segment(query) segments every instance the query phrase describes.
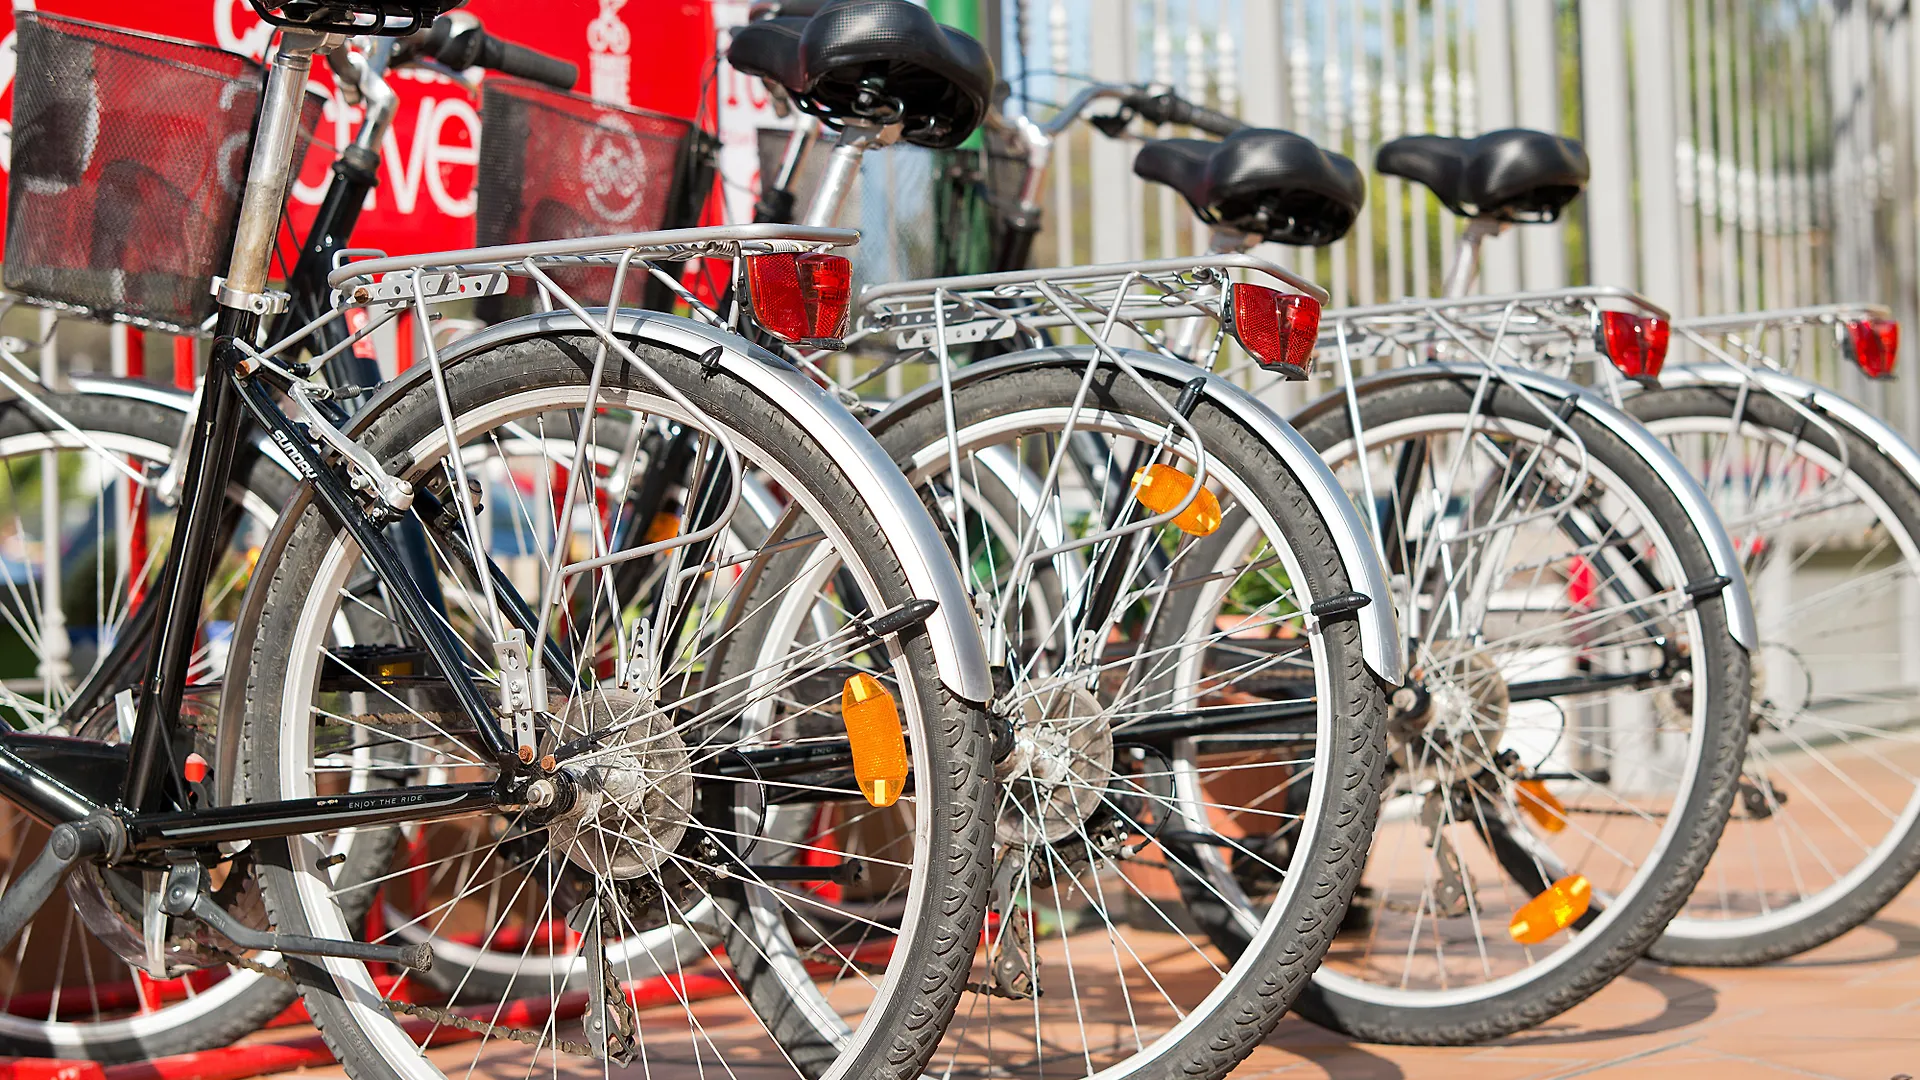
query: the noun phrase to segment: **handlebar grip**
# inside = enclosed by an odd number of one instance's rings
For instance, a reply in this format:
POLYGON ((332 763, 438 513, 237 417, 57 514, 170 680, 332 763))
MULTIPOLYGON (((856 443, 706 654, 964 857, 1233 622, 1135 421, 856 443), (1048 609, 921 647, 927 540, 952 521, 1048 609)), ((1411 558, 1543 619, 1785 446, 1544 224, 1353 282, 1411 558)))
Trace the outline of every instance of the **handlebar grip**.
POLYGON ((421 51, 440 63, 458 71, 477 66, 537 82, 563 90, 571 90, 578 78, 578 68, 573 64, 512 43, 491 35, 470 15, 456 13, 438 19, 420 42, 421 51))
POLYGON ((483 39, 479 60, 480 66, 547 85, 560 90, 571 90, 579 78, 576 65, 487 34, 483 39))
POLYGON ((1218 136, 1229 135, 1247 126, 1241 120, 1209 108, 1195 104, 1170 91, 1157 94, 1137 92, 1128 96, 1126 102, 1141 118, 1156 124, 1170 124, 1191 126, 1218 136))

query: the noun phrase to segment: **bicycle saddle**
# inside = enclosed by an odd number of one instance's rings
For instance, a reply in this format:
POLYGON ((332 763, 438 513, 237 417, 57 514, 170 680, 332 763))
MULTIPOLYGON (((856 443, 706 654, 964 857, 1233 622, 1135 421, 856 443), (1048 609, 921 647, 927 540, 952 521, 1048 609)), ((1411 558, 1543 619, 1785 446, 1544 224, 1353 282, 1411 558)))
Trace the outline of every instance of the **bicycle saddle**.
POLYGON ((736 33, 727 59, 742 72, 773 80, 788 88, 802 107, 832 122, 860 119, 883 124, 901 123, 905 141, 937 149, 956 147, 983 121, 994 86, 994 66, 981 45, 968 35, 939 24, 922 8, 905 0, 830 0, 823 4, 786 0, 781 10, 815 8, 811 17, 783 16, 753 22, 736 33))
POLYGON ((1317 246, 1334 242, 1346 234, 1365 202, 1365 183, 1356 165, 1343 155, 1327 152, 1300 135, 1277 129, 1241 129, 1218 143, 1191 139, 1148 140, 1134 160, 1135 175, 1167 185, 1182 194, 1203 219, 1280 243, 1317 246))
POLYGON ((800 37, 809 20, 802 17, 768 17, 751 23, 736 32, 728 49, 727 59, 735 68, 749 75, 770 80, 798 94, 805 81, 799 50, 800 37))
POLYGON ((1403 136, 1385 143, 1378 150, 1375 163, 1379 172, 1412 180, 1427 186, 1455 214, 1470 217, 1486 217, 1509 222, 1549 222, 1557 219, 1568 203, 1580 194, 1589 177, 1589 161, 1579 141, 1529 129, 1506 129, 1486 133, 1472 139, 1424 135, 1403 136))

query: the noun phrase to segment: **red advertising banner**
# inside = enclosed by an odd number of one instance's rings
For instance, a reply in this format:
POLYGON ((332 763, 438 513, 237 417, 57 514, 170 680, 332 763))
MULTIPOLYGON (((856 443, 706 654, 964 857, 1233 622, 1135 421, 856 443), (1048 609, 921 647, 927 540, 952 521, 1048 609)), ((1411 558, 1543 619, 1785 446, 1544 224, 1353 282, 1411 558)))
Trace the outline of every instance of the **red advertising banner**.
MULTIPOLYGON (((575 92, 684 117, 695 117, 703 81, 711 69, 714 29, 708 0, 472 0, 466 6, 492 34, 577 64, 581 74, 575 92)), ((473 242, 474 190, 480 122, 476 98, 457 82, 436 72, 405 68, 392 79, 401 104, 383 148, 380 184, 359 221, 352 243, 398 254, 466 246, 473 242)), ((134 30, 202 42, 260 59, 272 34, 244 0, 39 0, 38 10, 134 30)), ((292 190, 291 217, 302 235, 327 186, 332 155, 320 142, 344 146, 358 126, 361 112, 336 94, 325 63, 315 63, 312 85, 329 95, 316 144, 292 190)), ((0 115, 10 117, 15 58, 12 11, 0 11, 0 115)), ((5 169, 11 122, 0 123, 0 170, 5 169)))

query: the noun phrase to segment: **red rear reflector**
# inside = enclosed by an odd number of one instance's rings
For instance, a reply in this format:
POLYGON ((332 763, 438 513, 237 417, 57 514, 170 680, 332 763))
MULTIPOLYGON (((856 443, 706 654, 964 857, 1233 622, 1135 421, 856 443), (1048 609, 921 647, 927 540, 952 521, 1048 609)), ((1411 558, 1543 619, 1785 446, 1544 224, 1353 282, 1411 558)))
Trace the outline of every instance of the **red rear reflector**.
POLYGON ((845 257, 827 254, 776 253, 747 256, 746 263, 749 292, 754 318, 759 325, 781 341, 835 349, 841 348, 849 327, 851 280, 851 264, 845 257))
POLYGON ((1648 381, 1656 380, 1663 366, 1669 344, 1670 328, 1667 320, 1620 311, 1602 311, 1600 315, 1600 346, 1614 366, 1629 378, 1648 381))
POLYGON ((1890 319, 1863 319, 1846 324, 1843 340, 1854 361, 1866 376, 1873 379, 1890 379, 1894 369, 1899 338, 1899 323, 1890 319))
POLYGON ((195 752, 189 754, 183 765, 183 776, 190 783, 200 783, 204 781, 209 773, 209 762, 200 754, 195 752))
POLYGON ((1236 283, 1231 286, 1225 313, 1227 328, 1263 369, 1279 373, 1289 379, 1304 379, 1311 370, 1313 353, 1318 339, 1321 307, 1318 301, 1307 295, 1283 293, 1260 285, 1236 283))

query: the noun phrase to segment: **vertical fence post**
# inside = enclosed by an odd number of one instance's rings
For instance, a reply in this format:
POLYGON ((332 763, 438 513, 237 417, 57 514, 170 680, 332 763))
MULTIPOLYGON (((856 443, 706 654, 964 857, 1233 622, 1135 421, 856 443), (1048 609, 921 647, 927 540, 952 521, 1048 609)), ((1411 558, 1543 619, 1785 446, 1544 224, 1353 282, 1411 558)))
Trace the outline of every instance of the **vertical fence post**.
MULTIPOLYGON (((1557 4, 1540 0, 1521 0, 1513 5, 1513 43, 1515 62, 1515 116, 1519 126, 1555 132, 1563 126, 1559 112, 1557 4)), ((1566 225, 1562 223, 1549 226, 1529 226, 1519 229, 1523 262, 1522 281, 1527 288, 1548 288, 1567 284, 1566 225)))
MULTIPOLYGON (((1137 258, 1140 248, 1141 221, 1137 211, 1130 168, 1131 145, 1117 140, 1096 137, 1091 140, 1089 152, 1092 232, 1092 261, 1096 263, 1119 262, 1137 258)), ((1104 4, 1089 26, 1093 78, 1106 82, 1119 83, 1130 82, 1132 32, 1132 0, 1104 4)))
MULTIPOLYGON (((1069 266, 1076 262, 1072 153, 1076 131, 1070 128, 1057 139, 1053 151, 1052 169, 1055 189, 1055 205, 1051 220, 1057 236, 1056 266, 1069 266)), ((1069 25, 1065 0, 1051 0, 1048 11, 1048 54, 1051 67, 1057 72, 1070 70, 1069 25)), ((1057 89, 1061 83, 1057 76, 1051 80, 1057 89)), ((1055 94, 1064 100, 1065 94, 1055 94)))
POLYGON ((1591 165, 1591 177, 1586 194, 1588 279, 1596 285, 1634 286, 1632 191, 1632 146, 1628 129, 1628 100, 1622 0, 1581 0, 1579 9, 1582 109, 1582 135, 1591 165))
POLYGON ((1672 44, 1676 21, 1668 0, 1632 0, 1630 24, 1633 46, 1633 110, 1635 171, 1638 181, 1639 262, 1636 286, 1658 303, 1682 312, 1680 222, 1674 111, 1677 105, 1674 86, 1672 44))
MULTIPOLYGON (((1478 104, 1477 129, 1482 132, 1513 126, 1515 122, 1514 99, 1513 50, 1508 28, 1513 16, 1508 0, 1476 0, 1475 66, 1478 104)), ((1510 234, 1484 244, 1480 289, 1487 292, 1508 292, 1519 288, 1520 276, 1518 241, 1510 234)), ((1521 0, 1521 6, 1540 3, 1545 0, 1521 0)))

